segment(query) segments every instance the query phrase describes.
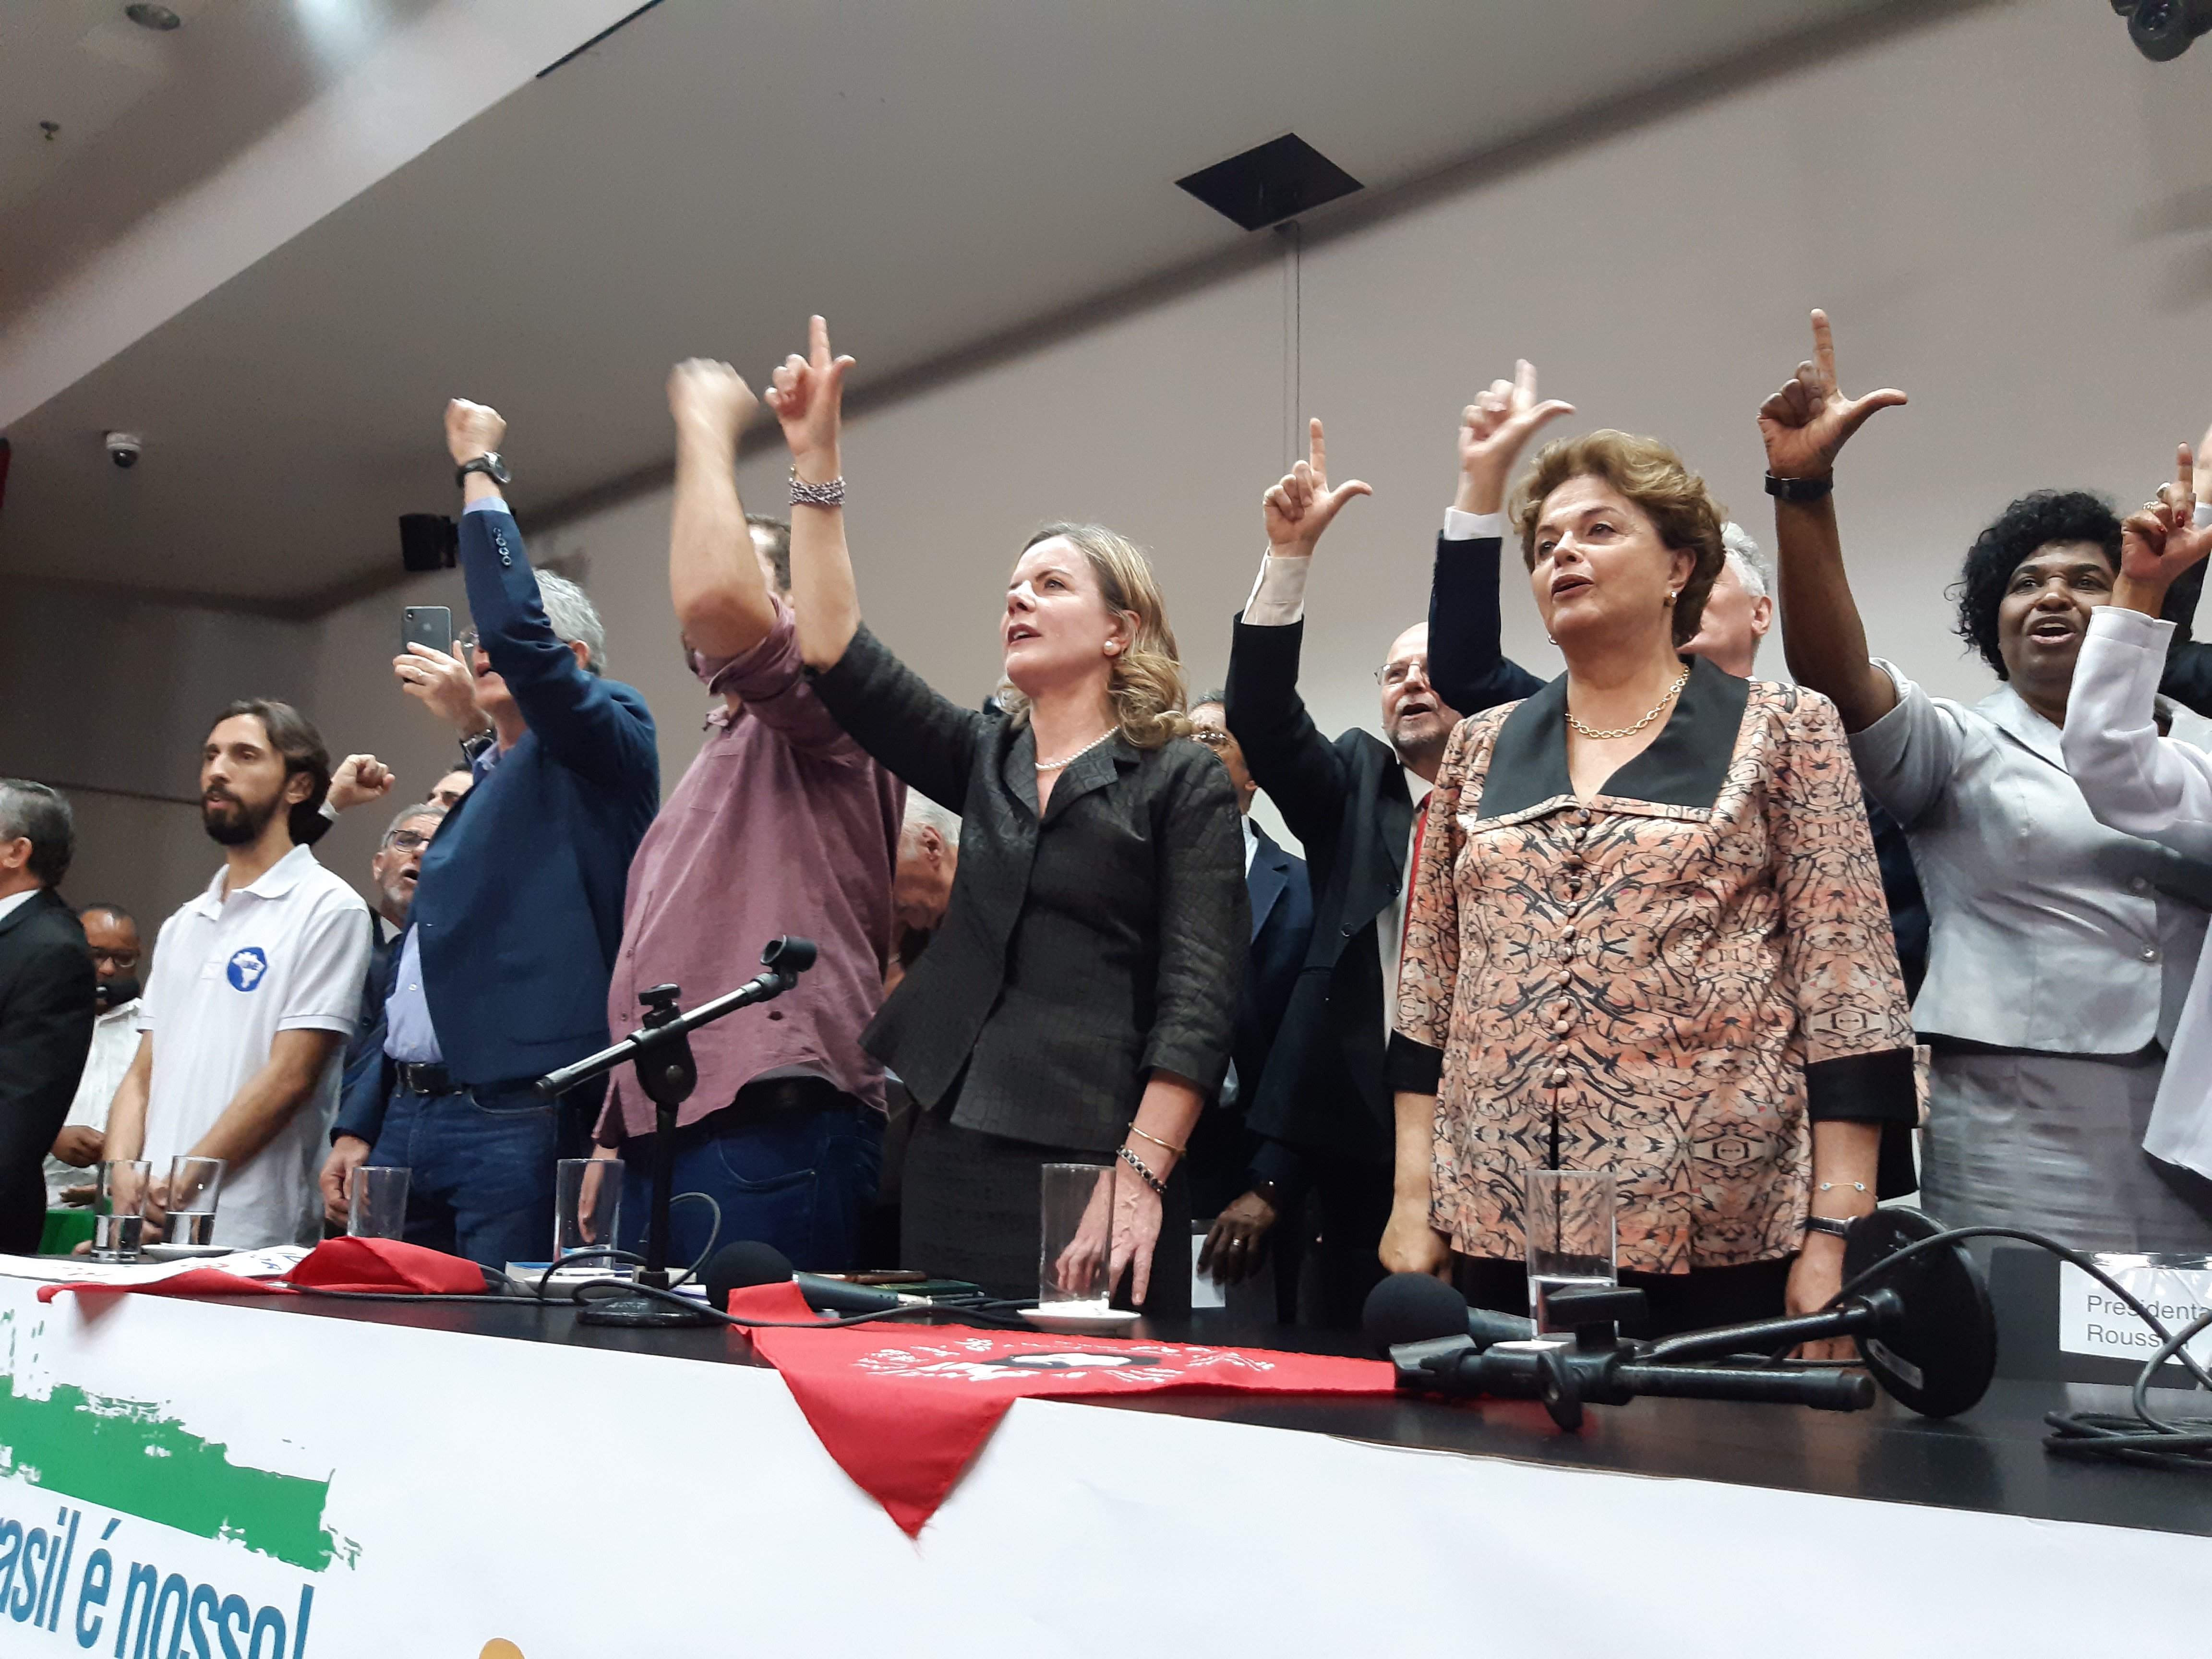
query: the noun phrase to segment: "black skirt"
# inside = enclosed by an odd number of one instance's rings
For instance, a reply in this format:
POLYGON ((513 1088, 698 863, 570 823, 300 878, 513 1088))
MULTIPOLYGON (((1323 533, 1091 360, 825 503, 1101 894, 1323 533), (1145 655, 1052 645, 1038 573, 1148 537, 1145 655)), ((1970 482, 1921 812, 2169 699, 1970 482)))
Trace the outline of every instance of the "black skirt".
MULTIPOLYGON (((994 1295, 1034 1303, 1039 1290, 1042 1166, 1053 1163, 1108 1163, 1102 1154, 1018 1141, 954 1126, 940 1109, 917 1112, 906 1157, 901 1220, 901 1266, 940 1277, 976 1282, 994 1295)), ((1143 1311, 1159 1317, 1181 1317, 1190 1311, 1191 1211, 1187 1179, 1180 1165, 1167 1180, 1163 1222, 1143 1311)), ((1114 1297, 1117 1306, 1131 1307, 1126 1276, 1114 1297)))

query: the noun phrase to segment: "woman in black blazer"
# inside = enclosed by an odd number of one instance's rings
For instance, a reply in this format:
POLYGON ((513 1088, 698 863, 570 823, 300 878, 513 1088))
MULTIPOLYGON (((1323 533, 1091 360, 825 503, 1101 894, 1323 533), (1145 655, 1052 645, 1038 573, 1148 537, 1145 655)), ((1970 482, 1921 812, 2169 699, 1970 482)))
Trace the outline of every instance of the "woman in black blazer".
POLYGON ((1149 1312, 1173 1314, 1188 1308, 1189 1207, 1179 1158, 1230 1057, 1249 921, 1234 791, 1219 761, 1186 736, 1182 671, 1158 590, 1142 553, 1098 526, 1051 526, 1030 539, 1014 569, 1000 625, 1006 666, 998 713, 974 713, 933 692, 862 626, 842 525, 838 410, 847 359, 830 359, 824 323, 814 319, 809 360, 790 357, 769 394, 793 455, 793 583, 801 647, 817 694, 858 742, 915 788, 963 816, 962 854, 945 919, 923 956, 867 1029, 864 1045, 900 1075, 921 1106, 902 1189, 902 1257, 908 1265, 980 1282, 998 1294, 1027 1294, 1036 1282, 1040 1165, 1052 1161, 1117 1161, 1110 1272, 1149 1312))

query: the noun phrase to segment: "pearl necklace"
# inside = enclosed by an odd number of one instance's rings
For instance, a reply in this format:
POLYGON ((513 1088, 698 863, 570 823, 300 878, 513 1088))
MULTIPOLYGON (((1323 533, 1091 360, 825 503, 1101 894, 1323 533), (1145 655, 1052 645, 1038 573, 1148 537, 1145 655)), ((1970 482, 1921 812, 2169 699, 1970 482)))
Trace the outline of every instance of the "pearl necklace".
POLYGON ((1042 771, 1055 771, 1064 769, 1111 738, 1118 728, 1110 728, 1082 748, 1061 759, 1048 761, 1040 759, 1035 763, 1036 769, 1042 771))
POLYGON ((1597 730, 1586 726, 1574 715, 1570 706, 1565 713, 1568 724, 1577 734, 1593 740, 1612 740, 1623 739, 1638 734, 1660 715, 1686 685, 1690 671, 1686 665, 1668 688, 1658 702, 1644 716, 1632 726, 1616 730, 1597 730))

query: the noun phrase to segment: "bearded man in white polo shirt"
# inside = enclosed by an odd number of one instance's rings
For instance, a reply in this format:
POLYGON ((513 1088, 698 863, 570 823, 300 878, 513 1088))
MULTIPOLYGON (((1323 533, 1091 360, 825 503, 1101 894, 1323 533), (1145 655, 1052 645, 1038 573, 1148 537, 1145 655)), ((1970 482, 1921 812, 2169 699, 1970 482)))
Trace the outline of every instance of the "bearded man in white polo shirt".
POLYGON ((227 1161, 213 1238, 240 1249, 313 1241, 320 1236, 321 1206, 314 1182, 322 1141, 337 1103, 340 1054, 356 1024, 371 937, 366 904, 346 883, 316 862, 307 845, 327 826, 319 811, 331 776, 328 753, 315 729, 290 705, 258 698, 232 704, 212 730, 203 751, 200 785, 204 827, 225 851, 225 863, 205 890, 163 924, 139 1018, 140 1048, 110 1111, 107 1157, 149 1158, 160 1200, 172 1158, 182 1154, 227 1161))

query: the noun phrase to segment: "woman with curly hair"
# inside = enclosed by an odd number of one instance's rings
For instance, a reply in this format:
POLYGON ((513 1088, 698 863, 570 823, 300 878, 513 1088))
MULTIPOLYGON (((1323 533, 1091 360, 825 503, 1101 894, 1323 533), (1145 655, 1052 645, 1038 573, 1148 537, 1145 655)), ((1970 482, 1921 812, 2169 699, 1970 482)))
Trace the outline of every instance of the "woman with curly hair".
POLYGON ((1925 1207, 1947 1224, 2025 1226, 2092 1251, 2201 1251, 2212 1248, 2212 1185, 2146 1152, 2142 1140, 2212 906, 2212 866, 2100 823, 2069 771, 2062 741, 2077 659, 2091 621, 2114 597, 2122 526, 2108 506, 2086 492, 2039 492, 2015 501, 1975 540, 1957 587, 1958 629, 2002 683, 1974 706, 1932 697, 1888 663, 1873 658, 1846 579, 1831 492, 1837 453, 1873 412, 1905 400, 1893 389, 1850 400, 1838 388, 1828 319, 1813 313, 1815 355, 1759 411, 1776 514, 1788 662, 1799 680, 1834 699, 1869 791, 1905 828, 1930 909, 1933 940, 1914 1022, 1934 1054, 1920 1177, 1925 1207))
POLYGON ((1162 597, 1145 555, 1118 534, 1095 526, 1052 525, 1031 537, 1014 566, 999 622, 1006 669, 994 713, 964 709, 930 689, 863 625, 844 536, 839 446, 842 383, 850 359, 831 359, 825 324, 815 318, 808 358, 789 357, 768 398, 793 455, 792 580, 800 647, 817 695, 862 747, 927 798, 962 816, 962 854, 945 915, 931 944, 864 1034, 864 1046, 901 1076, 920 1108, 904 1170, 902 1253, 906 1263, 1010 1296, 1034 1292, 1038 1279, 1040 1166, 1070 1160, 1117 1167, 1110 1224, 1111 1278, 1131 1272, 1133 1299, 1152 1313, 1188 1310, 1190 1203, 1180 1158, 1229 1060, 1249 924, 1242 839, 1234 792, 1223 765, 1187 734, 1182 673, 1162 597))
POLYGON ((1644 1291, 1653 1335, 1820 1307, 1841 1285, 1844 1226, 1875 1204, 1884 1123, 1906 1133, 1914 1114, 1911 1036, 1869 824, 1836 709, 1817 692, 1735 676, 1686 653, 1723 559, 1723 512, 1673 452, 1654 440, 1602 430, 1543 449, 1497 528, 1516 531, 1538 607, 1567 671, 1528 699, 1466 720, 1452 735, 1418 845, 1390 1062, 1398 1119, 1395 1195, 1382 1255, 1392 1270, 1457 1273, 1473 1300, 1495 1308, 1526 1306, 1524 1172, 1534 1168, 1612 1172, 1622 1282, 1644 1291))

